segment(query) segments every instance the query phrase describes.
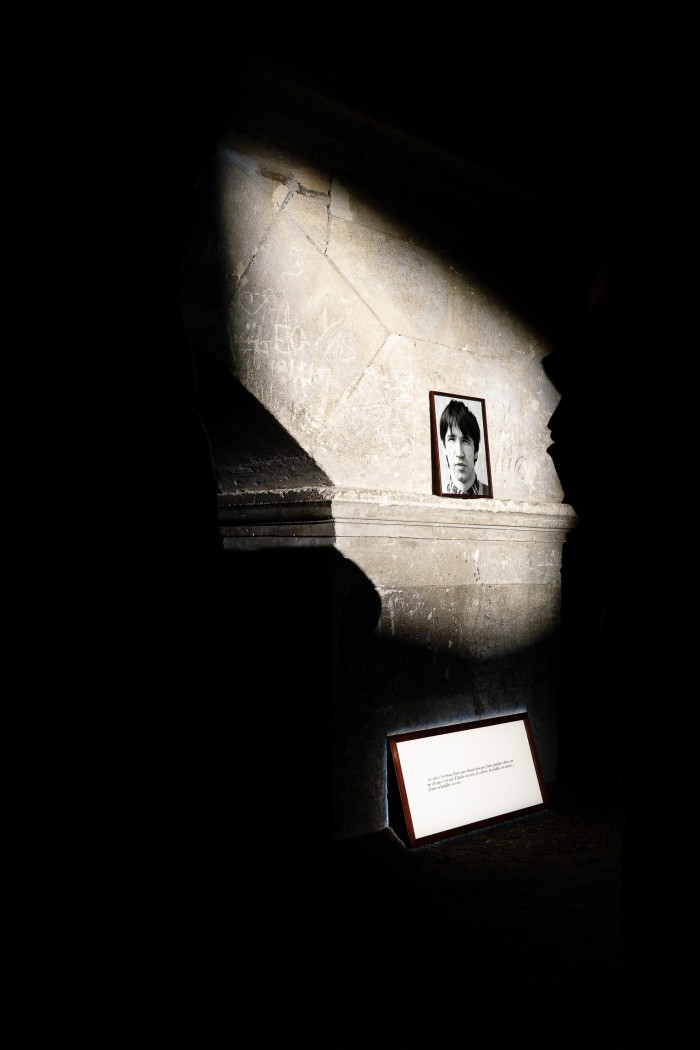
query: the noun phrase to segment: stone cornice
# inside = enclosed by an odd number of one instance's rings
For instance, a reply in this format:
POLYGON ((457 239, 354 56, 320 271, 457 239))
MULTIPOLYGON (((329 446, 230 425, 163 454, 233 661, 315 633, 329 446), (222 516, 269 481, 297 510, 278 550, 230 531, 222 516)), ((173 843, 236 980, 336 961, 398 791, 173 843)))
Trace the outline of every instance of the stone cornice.
POLYGON ((485 531, 495 540, 502 531, 511 539, 535 539, 541 533, 561 533, 560 539, 578 524, 578 518, 569 504, 539 504, 489 499, 462 500, 437 496, 359 489, 324 487, 247 491, 219 496, 219 523, 224 538, 289 538, 332 541, 341 538, 398 536, 420 539, 453 538, 470 530, 485 531))

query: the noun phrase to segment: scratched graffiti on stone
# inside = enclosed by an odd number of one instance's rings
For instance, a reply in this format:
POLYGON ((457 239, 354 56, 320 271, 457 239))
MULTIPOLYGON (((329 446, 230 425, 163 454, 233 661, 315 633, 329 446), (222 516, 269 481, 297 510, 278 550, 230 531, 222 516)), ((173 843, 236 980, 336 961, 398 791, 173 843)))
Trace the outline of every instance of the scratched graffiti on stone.
POLYGON ((243 316, 237 318, 234 335, 236 348, 243 353, 250 352, 296 355, 308 352, 312 355, 332 355, 334 362, 351 361, 356 357, 356 340, 352 333, 344 324, 342 310, 324 305, 316 316, 301 323, 298 319, 299 308, 285 298, 280 298, 273 288, 268 288, 261 291, 242 290, 237 294, 235 306, 239 308, 243 316))
POLYGON ((234 360, 234 370, 243 384, 271 410, 300 440, 322 428, 327 417, 356 383, 364 365, 363 355, 367 356, 375 350, 359 339, 356 310, 345 303, 294 301, 272 285, 253 289, 241 286, 234 299, 229 332, 234 360))

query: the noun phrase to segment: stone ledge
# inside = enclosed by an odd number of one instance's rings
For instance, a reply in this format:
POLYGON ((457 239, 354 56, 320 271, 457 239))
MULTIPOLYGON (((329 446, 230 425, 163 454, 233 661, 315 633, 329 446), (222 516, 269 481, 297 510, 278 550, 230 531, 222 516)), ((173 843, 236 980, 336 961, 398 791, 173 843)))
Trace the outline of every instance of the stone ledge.
POLYGON ((535 539, 537 533, 564 533, 576 527, 579 519, 568 504, 539 504, 489 499, 460 500, 437 496, 372 490, 326 487, 301 488, 248 491, 219 496, 219 524, 224 537, 277 537, 327 539, 360 536, 405 536, 413 538, 452 538, 467 530, 485 530, 494 540, 502 530, 512 539, 535 539))

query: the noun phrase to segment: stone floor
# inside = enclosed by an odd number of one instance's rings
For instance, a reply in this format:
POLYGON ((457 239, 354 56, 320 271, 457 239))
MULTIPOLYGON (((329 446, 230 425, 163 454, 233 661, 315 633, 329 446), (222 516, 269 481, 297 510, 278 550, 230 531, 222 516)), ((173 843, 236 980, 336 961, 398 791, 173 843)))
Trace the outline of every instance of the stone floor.
POLYGON ((433 1047, 485 1043, 497 1049, 524 1045, 566 1050, 626 1047, 622 825, 617 803, 586 805, 551 799, 547 810, 412 850, 391 829, 321 850, 301 841, 241 843, 226 879, 212 878, 209 895, 201 871, 194 885, 200 902, 183 899, 168 921, 154 924, 135 947, 135 964, 122 1003, 129 1035, 127 1045, 135 1050, 215 1050, 226 1047, 279 1048, 291 1045, 314 1050, 364 1050, 369 1047, 433 1047))

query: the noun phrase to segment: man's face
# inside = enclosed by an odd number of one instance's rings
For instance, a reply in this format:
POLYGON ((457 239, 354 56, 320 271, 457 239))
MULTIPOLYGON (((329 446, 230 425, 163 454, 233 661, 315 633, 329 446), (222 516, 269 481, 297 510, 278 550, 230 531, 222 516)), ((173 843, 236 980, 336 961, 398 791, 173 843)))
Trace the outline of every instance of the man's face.
POLYGON ((446 431, 444 442, 448 464, 452 478, 456 485, 465 490, 473 484, 475 477, 475 467, 476 457, 472 439, 463 435, 460 428, 454 424, 446 431))

